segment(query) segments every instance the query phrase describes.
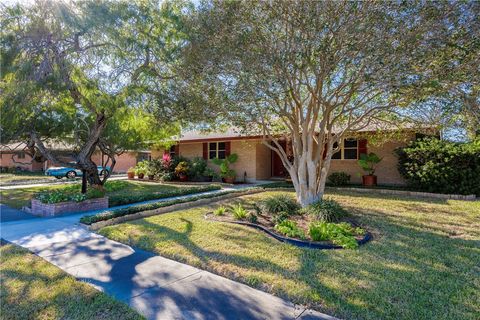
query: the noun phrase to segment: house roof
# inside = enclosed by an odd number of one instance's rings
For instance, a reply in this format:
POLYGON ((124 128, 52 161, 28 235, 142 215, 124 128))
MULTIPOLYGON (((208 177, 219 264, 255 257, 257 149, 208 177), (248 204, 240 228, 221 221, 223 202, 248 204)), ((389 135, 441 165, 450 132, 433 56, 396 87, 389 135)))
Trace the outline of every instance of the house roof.
MULTIPOLYGON (((225 140, 260 139, 263 136, 259 134, 245 134, 240 128, 232 127, 222 131, 212 131, 190 130, 182 132, 179 137, 175 137, 172 139, 181 142, 197 142, 202 141, 225 140)), ((433 129, 432 125, 422 125, 411 123, 405 123, 400 126, 389 124, 391 123, 380 122, 378 123, 371 123, 363 128, 354 132, 366 132, 385 131, 408 130, 418 130, 433 129)))

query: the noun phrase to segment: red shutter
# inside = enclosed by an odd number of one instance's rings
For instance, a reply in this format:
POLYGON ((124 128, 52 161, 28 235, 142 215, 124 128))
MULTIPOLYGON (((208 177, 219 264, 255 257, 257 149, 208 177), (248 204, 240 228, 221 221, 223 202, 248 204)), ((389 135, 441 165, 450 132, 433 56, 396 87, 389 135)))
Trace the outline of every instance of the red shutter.
POLYGON ((176 144, 174 150, 175 156, 179 156, 180 155, 179 152, 179 144, 176 144))
POLYGON ((208 160, 208 143, 206 142, 204 143, 203 144, 203 159, 208 160))
POLYGON ((367 140, 365 139, 360 139, 358 142, 358 159, 360 159, 360 155, 362 154, 366 154, 368 153, 367 148, 367 140))
POLYGON ((230 155, 231 151, 231 145, 230 141, 226 141, 228 142, 225 142, 225 154, 227 158, 230 155))

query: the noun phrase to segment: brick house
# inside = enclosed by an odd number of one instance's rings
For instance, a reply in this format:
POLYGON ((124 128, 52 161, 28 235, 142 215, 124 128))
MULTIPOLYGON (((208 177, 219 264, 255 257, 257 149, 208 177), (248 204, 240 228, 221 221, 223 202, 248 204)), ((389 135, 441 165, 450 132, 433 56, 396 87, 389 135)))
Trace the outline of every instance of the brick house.
MULTIPOLYGON (((205 134, 195 131, 185 132, 180 138, 176 139, 177 143, 168 150, 152 150, 152 158, 160 158, 164 152, 169 152, 172 156, 177 155, 188 158, 201 157, 207 160, 209 167, 218 168, 211 163, 211 159, 218 157, 223 158, 234 152, 238 155, 238 161, 231 166, 237 173, 237 181, 253 182, 257 180, 267 180, 285 177, 287 173, 278 155, 262 143, 262 137, 253 135, 243 135, 231 129, 223 133, 211 133, 205 134)), ((390 185, 399 185, 406 184, 397 169, 397 158, 394 152, 396 148, 403 146, 416 137, 416 132, 408 128, 397 138, 390 138, 380 144, 369 144, 368 139, 374 139, 376 134, 385 134, 367 130, 363 132, 367 138, 356 139, 352 137, 345 139, 342 149, 332 157, 330 172, 345 172, 351 175, 351 183, 361 183, 362 169, 356 164, 360 154, 373 152, 383 158, 377 167, 376 173, 379 184, 390 185)), ((288 152, 288 142, 285 140, 280 142, 288 152)))
MULTIPOLYGON (((58 165, 49 161, 37 161, 36 159, 32 159, 28 154, 24 152, 25 144, 23 143, 13 143, 5 146, 0 146, 0 167, 14 167, 26 171, 39 172, 44 171, 50 167, 58 165)), ((130 167, 134 167, 138 161, 147 160, 151 158, 149 149, 145 151, 128 151, 117 157, 117 161, 114 169, 114 173, 125 173, 130 167)), ((69 162, 73 161, 71 146, 61 143, 55 143, 47 145, 49 149, 54 151, 57 156, 65 162, 69 162)), ((101 165, 106 162, 106 157, 100 151, 96 151, 93 155, 92 159, 97 165, 101 165)))

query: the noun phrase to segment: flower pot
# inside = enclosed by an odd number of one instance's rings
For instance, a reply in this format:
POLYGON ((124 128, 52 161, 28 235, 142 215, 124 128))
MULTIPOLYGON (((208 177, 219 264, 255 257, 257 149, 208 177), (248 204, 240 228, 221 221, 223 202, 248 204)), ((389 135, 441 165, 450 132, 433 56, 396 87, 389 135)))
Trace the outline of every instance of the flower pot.
POLYGON ((187 181, 188 178, 186 174, 179 174, 179 180, 184 182, 187 181))
POLYGON ((144 173, 139 173, 138 175, 138 179, 144 179, 144 173))
POLYGON ((224 182, 229 184, 233 184, 235 180, 235 177, 224 177, 223 180, 224 182))
POLYGON ((362 178, 363 186, 376 186, 377 184, 377 176, 373 175, 363 175, 362 178))
POLYGON ((148 180, 154 180, 154 175, 148 175, 148 180))
POLYGON ((132 180, 133 179, 135 178, 135 172, 127 172, 128 179, 132 180))

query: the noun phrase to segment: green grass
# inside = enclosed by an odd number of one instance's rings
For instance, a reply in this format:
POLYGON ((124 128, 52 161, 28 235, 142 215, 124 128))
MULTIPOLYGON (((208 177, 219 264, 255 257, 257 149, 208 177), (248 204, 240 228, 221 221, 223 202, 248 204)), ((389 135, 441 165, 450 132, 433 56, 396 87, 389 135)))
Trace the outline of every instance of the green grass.
MULTIPOLYGON (((110 197, 110 203, 112 206, 122 204, 122 199, 129 197, 143 197, 147 195, 156 195, 160 198, 167 196, 182 194, 182 190, 184 191, 193 187, 191 186, 173 185, 145 182, 128 181, 116 181, 106 182, 116 185, 121 185, 122 188, 108 192, 106 195, 110 197)), ((78 193, 80 190, 80 184, 75 184, 73 185, 56 185, 44 187, 35 187, 18 189, 4 190, 0 190, 0 202, 14 208, 21 208, 30 204, 30 200, 36 193, 54 190, 65 190, 78 189, 78 193)), ((198 188, 206 187, 204 186, 199 186, 198 188)))
POLYGON ((85 283, 78 281, 58 268, 54 266, 24 249, 14 245, 3 245, 0 249, 0 265, 1 285, 0 289, 1 311, 0 319, 129 319, 144 319, 140 315, 123 303, 117 301, 85 283))
POLYGON ((0 173, 0 184, 4 184, 21 181, 32 181, 39 180, 37 181, 53 180, 51 181, 57 180, 53 177, 45 176, 43 172, 23 172, 19 173, 0 173))
MULTIPOLYGON (((368 195, 351 192, 338 192, 327 195, 337 201, 355 216, 362 226, 373 233, 374 240, 356 250, 326 250, 304 249, 281 243, 256 230, 243 226, 204 220, 203 215, 222 204, 217 204, 213 207, 203 207, 151 217, 101 229, 100 233, 113 239, 158 253, 164 256, 205 269, 338 317, 348 319, 476 319, 480 313, 480 202, 472 202, 449 200, 427 200, 379 195, 373 192, 368 195)), ((238 198, 246 208, 263 198, 280 192, 272 191, 238 198)), ((236 201, 229 200, 228 206, 236 201)))

